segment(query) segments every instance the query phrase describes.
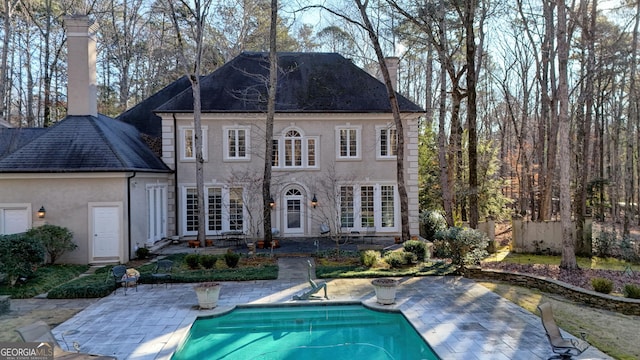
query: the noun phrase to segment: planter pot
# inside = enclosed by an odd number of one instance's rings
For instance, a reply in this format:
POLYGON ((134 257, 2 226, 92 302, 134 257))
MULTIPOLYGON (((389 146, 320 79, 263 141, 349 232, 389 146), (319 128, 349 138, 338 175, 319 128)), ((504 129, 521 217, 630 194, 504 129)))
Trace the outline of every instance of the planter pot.
POLYGON ((213 246, 214 241, 211 239, 206 239, 205 242, 207 247, 213 246))
POLYGON ((402 243, 401 238, 402 237, 397 236, 395 237, 394 238, 394 242, 397 244, 402 243))
POLYGON ((194 287, 197 296, 198 302, 200 309, 212 309, 216 307, 218 302, 221 285, 217 283, 208 282, 199 284, 194 287))
POLYGON ((257 241, 257 248, 262 249, 264 248, 264 240, 261 240, 257 241))
POLYGON ((200 246, 200 242, 197 240, 189 240, 188 242, 188 246, 191 248, 196 248, 200 246))
POLYGON ((372 284, 375 290, 378 304, 387 305, 395 303, 396 292, 398 284, 397 280, 388 278, 381 278, 372 280, 372 284))

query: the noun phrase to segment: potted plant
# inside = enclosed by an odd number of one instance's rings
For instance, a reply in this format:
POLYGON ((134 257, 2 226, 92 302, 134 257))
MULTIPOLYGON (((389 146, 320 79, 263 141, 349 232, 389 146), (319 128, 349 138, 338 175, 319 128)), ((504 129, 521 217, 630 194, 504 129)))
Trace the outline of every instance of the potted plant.
POLYGON ((218 302, 221 284, 216 282, 205 282, 195 285, 194 287, 197 297, 200 310, 201 309, 212 309, 216 307, 218 302))
POLYGON ((373 284, 376 294, 378 304, 386 305, 395 303, 396 291, 398 285, 398 281, 394 279, 390 278, 377 278, 372 281, 372 286, 373 284))

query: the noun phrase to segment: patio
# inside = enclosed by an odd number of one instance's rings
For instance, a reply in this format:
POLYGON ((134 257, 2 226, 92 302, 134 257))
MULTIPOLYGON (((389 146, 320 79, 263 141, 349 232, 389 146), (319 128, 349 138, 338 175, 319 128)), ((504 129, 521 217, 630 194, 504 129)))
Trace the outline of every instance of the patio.
MULTIPOLYGON (((307 289, 306 274, 306 258, 280 258, 281 276, 277 281, 223 282, 218 308, 211 310, 198 310, 195 293, 191 284, 149 285, 140 285, 137 291, 127 291, 126 297, 121 289, 93 304, 53 330, 63 348, 73 348, 73 342, 80 343, 81 351, 116 356, 120 359, 169 359, 197 316, 221 312, 237 304, 252 303, 280 303, 293 302, 292 297, 307 289)), ((492 359, 545 359, 552 355, 551 350, 538 317, 467 279, 454 277, 401 278, 396 304, 383 307, 400 309, 429 343, 442 359, 492 359)), ((369 279, 340 279, 327 281, 330 301, 360 301, 376 307, 374 291, 369 279)), ((611 359, 593 346, 578 359, 611 359)), ((317 303, 326 300, 310 300, 317 303)))

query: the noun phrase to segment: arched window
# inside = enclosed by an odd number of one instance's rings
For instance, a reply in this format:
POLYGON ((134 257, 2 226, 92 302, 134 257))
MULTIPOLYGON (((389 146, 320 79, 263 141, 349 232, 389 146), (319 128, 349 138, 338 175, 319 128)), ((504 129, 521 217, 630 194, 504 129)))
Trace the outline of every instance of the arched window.
POLYGON ((276 168, 300 169, 311 168, 317 168, 317 151, 316 147, 318 143, 318 137, 309 136, 305 136, 301 130, 293 128, 284 131, 280 137, 272 139, 272 151, 273 159, 272 166, 276 168))

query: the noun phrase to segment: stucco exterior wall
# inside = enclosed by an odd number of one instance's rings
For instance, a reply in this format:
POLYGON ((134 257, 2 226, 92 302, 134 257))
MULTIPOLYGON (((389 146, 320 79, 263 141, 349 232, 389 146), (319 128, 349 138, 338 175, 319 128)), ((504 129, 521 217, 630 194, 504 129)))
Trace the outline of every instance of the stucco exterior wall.
MULTIPOLYGON (((322 179, 333 178, 338 182, 357 184, 396 184, 396 158, 381 159, 377 155, 377 127, 393 126, 392 114, 276 114, 274 126, 274 137, 289 129, 296 128, 305 136, 317 137, 318 168, 295 169, 272 168, 272 193, 278 205, 288 185, 295 184, 304 189, 306 206, 304 210, 308 220, 304 235, 317 237, 322 220, 312 218, 324 204, 335 203, 333 192, 321 188, 322 179), (336 127, 351 126, 360 128, 360 158, 347 160, 337 158, 337 146, 336 127), (318 209, 311 208, 310 203, 314 194, 318 197, 318 209)), ((205 185, 238 183, 243 182, 252 183, 261 182, 264 164, 263 156, 265 149, 264 128, 265 114, 202 114, 202 122, 206 143, 204 174, 205 185), (247 126, 250 132, 250 160, 228 160, 223 157, 224 146, 223 137, 225 127, 247 126)), ((160 114, 163 118, 162 124, 163 138, 163 161, 171 168, 177 171, 178 193, 182 187, 195 185, 195 161, 181 160, 181 129, 192 127, 193 119, 191 114, 160 114)), ((403 115, 405 122, 405 178, 409 204, 410 232, 417 235, 419 230, 418 185, 418 114, 403 115)), ((176 217, 179 224, 182 207, 180 193, 170 195, 178 204, 176 217)), ((273 212, 274 227, 282 227, 282 216, 276 207, 273 212)), ((398 212, 396 230, 385 235, 393 235, 401 232, 400 217, 398 212)), ((260 201, 261 188, 257 187, 253 201, 260 201)), ((399 197, 395 208, 400 209, 399 197)))
POLYGON ((129 212, 127 188, 128 179, 133 173, 92 173, 90 174, 0 174, 0 203, 16 203, 31 204, 32 218, 33 225, 37 226, 43 222, 38 219, 36 212, 43 205, 46 210, 45 223, 66 227, 72 231, 78 248, 60 258, 58 262, 83 264, 95 262, 91 255, 91 230, 90 207, 105 204, 118 207, 121 227, 120 252, 118 262, 124 263, 129 260, 138 238, 146 238, 147 228, 146 192, 144 184, 151 182, 166 181, 168 174, 136 175, 136 185, 131 186, 131 219, 129 223, 129 212), (129 243, 129 232, 133 240, 129 243))

